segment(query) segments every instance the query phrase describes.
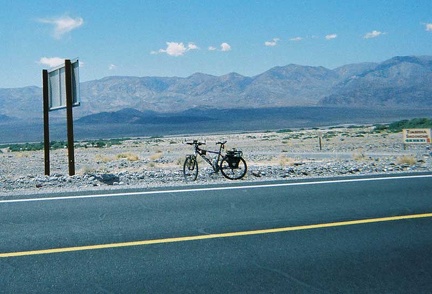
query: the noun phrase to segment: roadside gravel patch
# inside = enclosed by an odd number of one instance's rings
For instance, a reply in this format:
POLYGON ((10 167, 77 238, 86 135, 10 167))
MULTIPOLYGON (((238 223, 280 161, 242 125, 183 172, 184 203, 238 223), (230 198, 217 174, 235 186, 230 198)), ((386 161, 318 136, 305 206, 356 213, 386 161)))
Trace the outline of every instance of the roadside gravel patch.
MULTIPOLYGON (((208 149, 216 149, 216 141, 227 140, 227 149, 235 148, 242 150, 248 165, 248 173, 242 181, 263 181, 287 179, 359 175, 428 172, 432 172, 432 160, 430 151, 426 145, 409 146, 404 149, 401 134, 387 133, 375 133, 372 126, 361 128, 340 128, 278 132, 259 132, 253 133, 145 138, 128 139, 121 144, 103 148, 86 148, 77 146, 75 150, 76 175, 68 176, 67 150, 52 150, 50 158, 51 162, 51 172, 49 176, 44 175, 44 164, 43 151, 31 151, 13 152, 3 149, 0 155, 0 196, 7 196, 23 194, 31 194, 126 188, 146 188, 185 185, 192 185, 184 181, 182 167, 185 156, 193 151, 185 142, 195 139, 205 142, 208 149), (322 137, 321 150, 319 146, 319 132, 322 137)), ((213 174, 210 166, 200 161, 198 180, 193 184, 222 183, 231 182, 218 174, 213 174)))

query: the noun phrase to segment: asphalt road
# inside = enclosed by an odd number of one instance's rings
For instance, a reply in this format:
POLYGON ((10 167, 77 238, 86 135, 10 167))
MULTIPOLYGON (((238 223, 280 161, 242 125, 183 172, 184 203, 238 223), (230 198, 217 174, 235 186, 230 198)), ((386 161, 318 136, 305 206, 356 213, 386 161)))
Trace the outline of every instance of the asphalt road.
POLYGON ((0 199, 0 293, 432 293, 432 174, 412 177, 327 179, 318 181, 280 182, 249 186, 244 184, 149 191, 126 191, 115 194, 83 195, 50 195, 34 198, 0 199))

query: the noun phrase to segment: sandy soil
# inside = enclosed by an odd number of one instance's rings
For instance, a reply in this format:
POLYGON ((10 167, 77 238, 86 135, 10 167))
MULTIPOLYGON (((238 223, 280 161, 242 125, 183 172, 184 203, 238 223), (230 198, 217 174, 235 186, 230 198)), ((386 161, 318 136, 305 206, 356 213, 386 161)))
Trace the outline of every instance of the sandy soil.
MULTIPOLYGON (((374 133, 372 127, 365 128, 338 128, 319 130, 310 130, 248 133, 236 134, 221 134, 151 138, 136 138, 123 141, 121 145, 115 145, 103 148, 85 147, 86 142, 77 143, 75 151, 76 174, 101 173, 136 172, 142 170, 159 170, 167 169, 180 170, 185 156, 193 152, 192 147, 184 143, 195 139, 207 143, 202 147, 211 150, 217 150, 216 141, 227 141, 226 150, 233 148, 242 150, 249 167, 259 166, 292 165, 297 162, 347 160, 360 160, 366 158, 375 158, 411 156, 417 159, 423 156, 426 151, 426 146, 410 146, 404 151, 401 133, 374 133), (321 150, 319 142, 321 136, 321 150)), ((44 156, 43 151, 19 152, 10 152, 4 150, 0 155, 0 169, 1 177, 11 179, 31 175, 44 175, 44 156)), ((68 162, 67 149, 51 151, 51 174, 68 175, 68 162)))

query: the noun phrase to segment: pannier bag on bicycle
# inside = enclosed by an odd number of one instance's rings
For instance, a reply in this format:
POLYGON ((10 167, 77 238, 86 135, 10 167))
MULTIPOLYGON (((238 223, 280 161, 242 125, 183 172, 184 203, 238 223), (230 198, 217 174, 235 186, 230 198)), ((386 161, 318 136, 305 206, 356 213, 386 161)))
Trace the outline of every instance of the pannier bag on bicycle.
POLYGON ((227 162, 228 160, 229 167, 233 169, 238 168, 240 160, 243 154, 242 151, 234 149, 233 150, 227 151, 226 155, 228 159, 227 162))
POLYGON ((226 141, 222 142, 218 142, 215 144, 219 145, 219 150, 215 151, 203 149, 199 147, 206 144, 195 140, 192 142, 187 142, 188 145, 194 145, 194 154, 187 155, 183 167, 183 172, 186 181, 196 181, 198 174, 198 165, 197 156, 199 156, 210 165, 215 173, 221 172, 224 177, 233 180, 241 179, 247 174, 247 166, 246 162, 242 156, 242 151, 239 151, 234 148, 224 154, 222 151, 224 149, 226 141), (205 155, 208 154, 215 154, 216 158, 213 158, 205 155))

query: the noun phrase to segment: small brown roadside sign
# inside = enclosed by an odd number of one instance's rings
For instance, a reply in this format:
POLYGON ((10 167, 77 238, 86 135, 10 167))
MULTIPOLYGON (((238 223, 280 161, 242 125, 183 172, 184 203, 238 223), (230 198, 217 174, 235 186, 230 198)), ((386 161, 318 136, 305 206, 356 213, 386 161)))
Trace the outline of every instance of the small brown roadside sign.
POLYGON ((406 144, 430 144, 431 142, 431 129, 403 129, 403 143, 406 144))

